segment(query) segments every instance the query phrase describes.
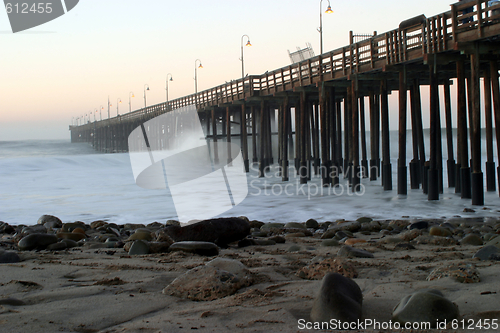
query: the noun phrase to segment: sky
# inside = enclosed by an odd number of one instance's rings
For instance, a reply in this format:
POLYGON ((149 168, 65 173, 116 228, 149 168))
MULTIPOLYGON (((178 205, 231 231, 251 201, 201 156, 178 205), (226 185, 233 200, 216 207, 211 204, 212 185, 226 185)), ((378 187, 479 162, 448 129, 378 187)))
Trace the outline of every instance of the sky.
MULTIPOLYGON (((289 65, 290 61, 287 50, 294 51, 310 42, 316 54, 320 53, 318 26, 320 6, 325 11, 329 1, 305 0, 247 0, 177 1, 81 0, 75 8, 59 18, 23 32, 13 34, 5 10, 0 11, 0 141, 35 139, 70 139, 68 126, 78 117, 90 114, 100 119, 101 114, 94 111, 103 108, 102 119, 107 118, 108 95, 111 105, 110 116, 116 116, 118 104, 120 115, 129 111, 129 94, 133 111, 144 106, 144 86, 149 86, 146 96, 147 106, 166 101, 166 77, 169 72, 174 80, 169 82, 169 100, 194 93, 194 72, 196 58, 201 60, 203 68, 198 70, 198 92, 241 77, 240 47, 242 35, 249 35, 252 46, 244 49, 245 73, 256 75, 289 65)), ((347 45, 350 29, 356 34, 382 33, 397 28, 401 21, 421 14, 433 16, 450 10, 450 2, 438 0, 405 1, 397 0, 367 1, 330 1, 334 14, 323 14, 323 43, 325 52, 347 45)), ((391 118, 397 115, 397 103, 391 102, 391 118)), ((397 121, 391 119, 391 128, 396 129, 397 121)))

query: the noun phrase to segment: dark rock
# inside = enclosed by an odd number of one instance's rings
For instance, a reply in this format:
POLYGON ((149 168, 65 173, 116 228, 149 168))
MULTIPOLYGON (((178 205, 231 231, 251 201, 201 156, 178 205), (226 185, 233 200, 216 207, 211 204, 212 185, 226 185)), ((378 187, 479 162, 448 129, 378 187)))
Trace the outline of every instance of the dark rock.
POLYGON ((355 322, 362 318, 362 294, 358 285, 352 280, 337 273, 328 273, 323 279, 322 285, 319 294, 315 300, 310 315, 311 321, 316 322, 329 322, 332 318, 344 322, 355 322))
POLYGON ((352 232, 356 232, 360 230, 361 228, 361 223, 358 221, 355 221, 351 222, 343 222, 335 224, 330 225, 328 229, 329 230, 339 231, 339 230, 352 232))
POLYGON ((166 242, 150 242, 149 245, 149 249, 150 253, 167 253, 172 243, 166 242))
POLYGON ((319 227, 319 225, 317 221, 313 219, 308 219, 305 224, 306 227, 309 228, 318 229, 319 227))
POLYGON ((26 236, 19 241, 18 246, 21 251, 27 250, 40 249, 45 249, 48 245, 59 242, 57 236, 52 234, 31 234, 26 236))
POLYGON ((343 231, 337 231, 335 235, 335 239, 340 240, 345 238, 349 238, 352 237, 352 233, 347 232, 343 231))
POLYGON ((67 248, 67 244, 62 242, 56 242, 58 243, 54 243, 47 246, 46 250, 51 251, 58 251, 63 250, 67 248))
POLYGON ((328 230, 322 234, 321 239, 330 239, 334 237, 336 233, 336 231, 332 230, 328 230))
POLYGON ((278 235, 279 236, 274 236, 269 238, 269 240, 274 241, 276 243, 285 243, 286 241, 287 240, 283 237, 278 235))
POLYGON ((149 254, 149 246, 146 241, 140 240, 135 240, 132 244, 128 252, 129 255, 142 255, 149 254))
POLYGON ((400 243, 395 246, 396 249, 401 249, 412 250, 416 248, 412 245, 408 243, 400 243))
POLYGON ((86 227, 84 223, 82 222, 74 222, 72 223, 64 223, 62 226, 61 232, 72 232, 74 229, 79 228, 85 229, 86 227))
POLYGON ((356 220, 357 221, 361 223, 368 223, 372 221, 373 221, 373 219, 369 217, 361 217, 356 220))
POLYGON ((373 254, 365 250, 354 248, 350 246, 346 245, 345 245, 341 247, 342 248, 338 251, 337 256, 339 257, 356 258, 354 257, 361 258, 374 258, 373 254))
POLYGON ((254 220, 250 221, 249 220, 249 224, 251 228, 255 228, 260 229, 265 223, 260 221, 254 220))
POLYGON ((451 231, 447 228, 438 226, 434 226, 430 228, 429 233, 430 235, 442 237, 448 237, 452 235, 451 231))
POLYGON ((472 233, 467 235, 461 240, 460 239, 460 244, 465 245, 474 245, 478 246, 483 245, 483 241, 482 241, 481 237, 475 234, 472 233))
POLYGON ((432 328, 436 328, 436 323, 445 321, 450 322, 455 319, 459 319, 459 310, 456 305, 444 297, 440 291, 430 289, 432 290, 422 290, 407 296, 405 296, 393 310, 392 319, 400 323, 431 322, 432 328))
POLYGON ((68 249, 69 248, 77 247, 79 246, 77 242, 73 240, 67 239, 63 239, 59 241, 61 242, 59 243, 65 243, 68 249))
POLYGON ((297 245, 293 244, 295 245, 291 245, 288 249, 288 252, 297 252, 301 250, 302 248, 301 246, 297 245))
POLYGON ((320 245, 322 246, 329 247, 334 246, 338 246, 339 244, 338 240, 334 239, 326 239, 322 241, 320 245))
POLYGON ((14 252, 8 251, 2 252, 2 250, 0 250, 0 264, 5 263, 16 263, 21 261, 21 260, 18 254, 14 252))
POLYGON ((498 236, 496 237, 491 239, 484 245, 488 245, 497 246, 495 247, 500 248, 500 236, 498 236))
POLYGON ((0 233, 11 234, 15 233, 15 228, 4 222, 1 222, 0 220, 0 233))
POLYGON ((37 224, 42 225, 49 222, 54 222, 61 227, 63 223, 62 222, 58 217, 51 215, 43 215, 38 219, 37 224))
POLYGON ((239 218, 219 218, 215 219, 206 220, 182 227, 170 226, 164 229, 165 233, 171 237, 175 242, 190 241, 211 242, 223 247, 227 246, 227 244, 244 239, 250 232, 250 227, 249 223, 239 218))
POLYGON ((289 222, 283 227, 286 229, 306 229, 307 227, 303 224, 296 222, 289 222))
POLYGON ((246 238, 241 240, 238 243, 238 247, 242 248, 245 247, 251 246, 254 245, 253 240, 251 239, 246 238))
POLYGON ((210 242, 194 241, 183 241, 177 242, 172 244, 169 249, 171 252, 178 251, 192 253, 205 256, 214 256, 219 254, 219 250, 216 244, 210 242))
POLYGON ((426 229, 430 226, 429 225, 428 221, 417 221, 419 222, 415 222, 411 224, 410 224, 409 228, 410 230, 415 229, 426 229))
POLYGON ((478 258, 482 260, 489 260, 491 255, 496 254, 500 252, 500 249, 495 246, 491 245, 486 245, 478 251, 473 255, 473 258, 478 258))

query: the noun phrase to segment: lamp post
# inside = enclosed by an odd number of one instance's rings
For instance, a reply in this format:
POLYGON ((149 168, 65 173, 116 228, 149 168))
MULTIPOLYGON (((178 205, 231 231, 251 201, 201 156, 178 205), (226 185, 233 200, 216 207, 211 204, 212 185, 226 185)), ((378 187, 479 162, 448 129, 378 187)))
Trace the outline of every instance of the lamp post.
POLYGON ((117 118, 119 115, 119 103, 122 103, 121 98, 118 98, 117 101, 117 118))
POLYGON ((102 120, 102 111, 104 108, 101 104, 100 106, 100 110, 99 108, 100 114, 100 120, 102 120))
POLYGON ((94 115, 94 123, 96 121, 96 117, 97 109, 95 109, 93 113, 94 115))
POLYGON ((195 83, 195 95, 196 105, 197 103, 197 68, 203 68, 202 63, 201 65, 201 60, 197 59, 195 61, 195 79, 194 77, 195 83), (199 60, 200 63, 198 67, 196 65, 199 60))
POLYGON ((248 47, 252 46, 250 42, 249 36, 245 34, 241 38, 241 60, 240 58, 242 65, 242 78, 246 77, 245 76, 244 69, 244 51, 243 42, 245 35, 247 38, 247 43, 244 45, 248 47))
POLYGON ((149 91, 150 89, 148 84, 145 84, 144 87, 144 104, 146 109, 146 91, 147 89, 149 91), (146 85, 147 87, 147 88, 146 90, 146 85))
POLYGON ((166 77, 166 99, 167 111, 168 109, 168 103, 169 99, 168 94, 168 90, 169 74, 170 76, 170 81, 173 81, 172 74, 170 73, 168 73, 166 77))
POLYGON ((109 94, 108 96, 108 119, 110 119, 110 108, 112 105, 110 102, 109 98, 109 94))
MULTIPOLYGON (((320 0, 320 26, 318 30, 320 34, 320 54, 323 54, 323 37, 322 18, 322 1, 324 0, 320 0)), ((331 9, 330 0, 328 0, 328 6, 326 11, 324 12, 328 14, 333 13, 333 10, 331 9)))
POLYGON ((129 92, 129 112, 131 112, 131 97, 135 97, 133 92, 129 92))

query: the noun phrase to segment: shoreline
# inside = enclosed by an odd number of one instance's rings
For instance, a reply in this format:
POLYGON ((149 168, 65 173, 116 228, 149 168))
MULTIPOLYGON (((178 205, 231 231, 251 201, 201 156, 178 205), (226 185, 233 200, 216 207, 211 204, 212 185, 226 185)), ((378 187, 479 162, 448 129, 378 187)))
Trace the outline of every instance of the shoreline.
MULTIPOLYGON (((81 226, 88 241, 77 243, 75 247, 67 248, 57 245, 55 250, 18 250, 15 234, 1 233, 0 252, 15 252, 21 261, 0 264, 3 268, 0 274, 0 323, 10 332, 179 332, 195 330, 199 332, 311 332, 298 322, 311 322, 310 313, 321 286, 323 276, 330 271, 336 271, 356 282, 362 293, 362 318, 385 323, 393 322, 393 308, 407 295, 429 288, 439 290, 446 299, 458 306, 461 321, 500 320, 498 272, 500 261, 496 259, 479 260, 471 258, 489 242, 500 236, 500 219, 481 222, 466 219, 404 220, 376 221, 366 218, 355 221, 336 221, 326 225, 311 219, 306 222, 283 224, 249 221, 251 235, 222 247, 217 245, 217 255, 206 252, 191 253, 187 250, 172 251, 172 243, 167 247, 158 244, 169 242, 164 232, 166 224, 135 225, 119 226, 97 221, 82 225, 49 223, 53 232, 79 234, 74 230, 81 226), (189 281, 182 282, 181 277, 209 267, 215 259, 222 260, 227 269, 236 275, 236 290, 230 290, 227 295, 218 294, 213 290, 209 300, 197 300, 195 295, 189 281), (136 255, 127 253, 135 242, 147 244, 158 253, 136 255), (466 272, 461 282, 455 271, 466 272), (359 251, 368 257, 356 256, 359 251)), ((196 283, 210 283, 210 274, 204 272, 196 283)), ((466 332, 449 326, 447 332, 466 332)), ((27 228, 42 230, 42 223, 27 228)), ((65 235, 67 239, 83 237, 65 235)), ((363 332, 378 331, 364 328, 363 332)))

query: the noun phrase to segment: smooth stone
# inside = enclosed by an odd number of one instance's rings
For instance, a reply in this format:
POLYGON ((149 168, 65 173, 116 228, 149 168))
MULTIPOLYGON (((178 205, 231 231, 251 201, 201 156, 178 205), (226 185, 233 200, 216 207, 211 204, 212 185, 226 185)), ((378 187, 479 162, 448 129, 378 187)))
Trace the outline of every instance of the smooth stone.
MULTIPOLYGON (((216 267, 222 270, 232 273, 240 279, 249 279, 249 270, 244 264, 237 260, 217 257, 206 264, 206 265, 216 267)), ((246 281, 249 282, 251 281, 246 281)))
MULTIPOLYGON (((167 242, 150 242, 149 245, 149 249, 150 253, 166 253, 169 251, 170 245, 173 243, 167 242)), ((115 246, 116 248, 116 243, 115 246)))
POLYGON ((310 316, 311 321, 316 322, 329 322, 332 318, 344 322, 355 322, 361 319, 362 313, 362 303, 363 297, 359 286, 352 280, 337 273, 329 273, 323 278, 321 288, 319 294, 314 301, 310 316))
POLYGON ((448 228, 436 226, 434 226, 430 228, 429 233, 430 235, 442 237, 448 237, 452 235, 451 231, 448 228))
POLYGON ((145 255, 150 253, 149 248, 149 246, 145 241, 141 240, 137 240, 133 242, 128 252, 129 255, 145 255))
POLYGON ((58 243, 51 244, 48 246, 47 246, 46 250, 51 251, 56 251, 65 250, 67 248, 67 244, 62 242, 56 242, 58 243))
POLYGON ((486 243, 487 242, 497 237, 497 235, 492 233, 487 233, 483 235, 483 239, 486 243))
POLYGON ((21 260, 18 254, 14 252, 9 251, 5 251, 0 253, 0 264, 5 263, 16 263, 21 261, 21 260))
POLYGON ((72 223, 64 223, 62 226, 61 231, 64 232, 72 232, 74 229, 79 228, 85 228, 85 224, 82 222, 74 222, 72 223))
POLYGON ((175 242, 170 246, 169 250, 173 252, 175 251, 179 251, 198 254, 198 255, 209 256, 213 256, 218 255, 219 249, 217 245, 213 243, 209 242, 193 241, 182 241, 180 242, 175 242))
POLYGON ((285 224, 281 223, 265 223, 265 224, 261 226, 261 230, 264 231, 271 229, 283 229, 285 226, 285 224))
POLYGON ((79 241, 85 238, 86 238, 86 236, 85 234, 69 232, 59 232, 55 235, 59 238, 65 239, 69 239, 75 241, 79 241))
POLYGON ((77 233, 81 234, 86 235, 85 232, 85 230, 83 228, 79 227, 78 227, 74 229, 73 228, 72 233, 77 233))
POLYGON ((40 225, 33 225, 35 226, 31 226, 22 228, 21 233, 24 236, 26 236, 30 234, 43 234, 47 233, 47 228, 44 227, 46 226, 40 225))
POLYGON ((415 222, 409 225, 409 228, 410 230, 415 229, 427 229, 429 225, 428 221, 417 221, 419 222, 415 222))
POLYGON ((304 225, 300 223, 296 222, 289 222, 285 224, 284 228, 289 228, 302 229, 306 229, 308 228, 304 225))
POLYGON ((328 229, 329 230, 339 231, 339 230, 352 232, 356 232, 360 230, 361 228, 361 223, 358 221, 355 221, 351 222, 344 222, 336 224, 330 225, 328 229))
POLYGON ((256 232, 252 232, 251 235, 251 236, 256 237, 267 237, 268 235, 268 233, 267 232, 257 231, 256 232))
POLYGON ((128 238, 128 241, 141 240, 150 241, 152 240, 151 231, 145 231, 138 229, 128 238))
POLYGON ((321 239, 330 239, 334 237, 336 233, 336 231, 331 230, 327 230, 329 231, 324 232, 321 237, 321 239))
POLYGON ((286 238, 278 235, 276 236, 270 237, 269 240, 271 241, 275 241, 273 242, 278 243, 282 244, 286 242, 286 238))
POLYGON ((77 242, 73 240, 69 239, 63 239, 58 242, 60 243, 65 243, 68 249, 69 248, 77 247, 79 246, 77 242))
POLYGON ((335 239, 336 239, 340 240, 345 238, 349 238, 353 237, 352 233, 344 231, 337 231, 335 235, 335 239))
POLYGON ((170 226, 163 229, 175 242, 188 241, 195 241, 215 243, 224 248, 227 244, 238 241, 245 238, 250 232, 250 226, 248 222, 239 218, 216 218, 195 223, 182 227, 170 226))
POLYGON ((249 279, 240 278, 236 275, 228 271, 219 268, 214 265, 202 265, 194 268, 184 273, 171 282, 161 293, 195 301, 209 301, 225 297, 233 294, 242 287, 249 285, 249 279))
POLYGON ((317 229, 319 228, 319 226, 318 222, 314 219, 308 219, 305 224, 306 228, 310 228, 317 229))
POLYGON ((351 247, 347 245, 343 245, 339 251, 338 250, 337 256, 340 257, 355 258, 353 257, 362 258, 374 258, 373 254, 367 251, 362 249, 358 249, 351 247))
POLYGON ((496 246, 498 248, 500 248, 500 236, 498 236, 488 241, 485 245, 489 245, 496 246))
POLYGON ((58 217, 51 215, 43 215, 37 220, 37 224, 42 225, 49 222, 53 222, 60 226, 62 226, 63 223, 62 222, 58 217))
POLYGON ((293 238, 300 237, 298 238, 305 237, 307 236, 302 232, 297 232, 295 233, 290 233, 285 235, 285 238, 293 238))
POLYGON ((288 248, 288 252, 297 252, 301 250, 302 248, 301 246, 297 245, 293 245, 288 248))
POLYGON ((471 233, 471 234, 466 235, 460 242, 461 245, 474 245, 478 246, 483 245, 483 242, 480 236, 471 233))
POLYGON ((335 239, 326 239, 321 242, 321 246, 330 247, 334 246, 338 246, 339 244, 339 242, 335 239))
POLYGON ((178 226, 180 227, 181 225, 179 221, 175 220, 167 220, 166 222, 166 226, 178 226))
POLYGON ((0 233, 8 234, 12 234, 16 232, 14 227, 8 224, 9 223, 1 222, 0 220, 0 233))
POLYGON ((493 253, 495 254, 491 254, 489 258, 489 260, 498 261, 500 261, 500 253, 493 253))
POLYGON ((361 217, 359 218, 355 221, 362 223, 368 223, 372 221, 373 221, 373 219, 369 217, 361 217))
POLYGON ((24 237, 18 242, 18 246, 21 251, 37 249, 45 249, 48 245, 59 242, 57 236, 52 234, 31 234, 24 237))
POLYGON ((440 291, 430 289, 428 290, 422 290, 406 296, 395 307, 393 311, 392 318, 393 320, 403 324, 408 322, 412 323, 417 322, 431 322, 432 328, 436 328, 436 321, 442 322, 445 321, 449 322, 460 317, 458 306, 446 299, 440 291))
POLYGON ((264 227, 265 223, 260 221, 254 220, 250 221, 247 221, 252 229, 253 228, 260 229, 263 225, 264 227))
POLYGON ((272 240, 268 239, 253 239, 253 245, 267 246, 276 245, 276 242, 272 240))
POLYGON ((491 245, 486 245, 474 254, 472 258, 478 258, 481 260, 489 260, 491 255, 493 255, 499 253, 500 253, 500 249, 495 246, 491 245))
POLYGON ((347 239, 346 239, 344 243, 347 245, 353 245, 359 243, 366 243, 367 241, 363 239, 351 238, 347 239))
POLYGON ((21 306, 26 304, 24 301, 17 299, 9 297, 7 298, 0 299, 0 305, 21 306))
POLYGON ((101 227, 106 226, 108 223, 104 221, 100 220, 96 220, 98 221, 94 221, 90 223, 90 227, 93 229, 97 229, 101 227))

